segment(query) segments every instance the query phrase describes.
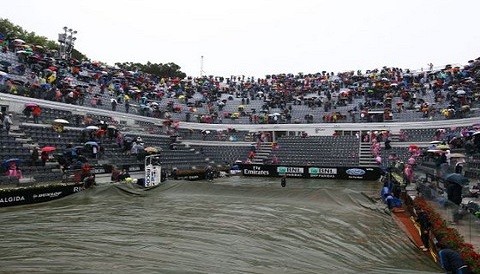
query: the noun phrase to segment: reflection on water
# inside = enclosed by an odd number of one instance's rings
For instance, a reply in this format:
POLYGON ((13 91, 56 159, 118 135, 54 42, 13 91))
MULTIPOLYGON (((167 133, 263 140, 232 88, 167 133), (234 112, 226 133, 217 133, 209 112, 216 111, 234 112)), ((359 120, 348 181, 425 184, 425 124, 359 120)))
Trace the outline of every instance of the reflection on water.
POLYGON ((374 204, 361 193, 377 193, 380 186, 375 182, 288 179, 287 188, 281 188, 279 180, 234 177, 208 182, 170 181, 144 197, 128 196, 111 187, 104 185, 61 200, 45 204, 1 209, 3 240, 0 244, 2 272, 36 272, 53 273, 68 272, 91 273, 318 273, 439 273, 439 268, 412 245, 383 210, 383 206, 374 204))

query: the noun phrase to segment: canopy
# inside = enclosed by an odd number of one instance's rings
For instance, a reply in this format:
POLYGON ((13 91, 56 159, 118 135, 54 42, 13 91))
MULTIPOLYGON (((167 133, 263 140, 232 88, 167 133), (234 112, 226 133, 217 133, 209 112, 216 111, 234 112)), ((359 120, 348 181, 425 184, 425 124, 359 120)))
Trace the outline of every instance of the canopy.
POLYGON ((463 174, 455 173, 450 173, 444 176, 444 180, 451 183, 455 183, 463 186, 469 183, 469 179, 462 175, 463 174))

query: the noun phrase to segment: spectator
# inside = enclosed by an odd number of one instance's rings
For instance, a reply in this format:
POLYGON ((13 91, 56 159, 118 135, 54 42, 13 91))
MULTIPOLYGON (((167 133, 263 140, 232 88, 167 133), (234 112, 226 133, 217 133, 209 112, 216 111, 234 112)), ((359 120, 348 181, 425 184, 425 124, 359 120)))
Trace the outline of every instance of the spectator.
POLYGON ((31 158, 31 166, 36 166, 38 160, 40 155, 37 147, 35 147, 32 149, 31 158))
POLYGON ((49 156, 47 152, 46 151, 42 151, 40 156, 43 166, 45 166, 47 161, 48 161, 49 156))
POLYGON ((118 104, 116 99, 112 98, 114 99, 111 99, 111 107, 112 111, 116 111, 117 104, 118 104))
POLYGON ((5 132, 9 133, 11 126, 12 125, 13 125, 12 119, 12 115, 11 113, 7 115, 6 114, 3 120, 3 128, 7 131, 5 132))
POLYGON ((421 247, 423 251, 428 251, 430 246, 429 244, 430 236, 430 232, 432 225, 426 213, 422 208, 418 208, 416 211, 417 215, 416 221, 419 223, 420 227, 420 231, 421 237, 423 244, 421 247))
POLYGON ((121 171, 115 166, 112 167, 111 181, 114 182, 119 182, 120 180, 121 171))
POLYGON ((127 114, 128 112, 129 114, 130 104, 129 100, 125 100, 125 111, 127 114))
POLYGON ((126 179, 126 178, 130 178, 132 176, 129 173, 128 168, 124 168, 120 174, 119 173, 118 180, 121 181, 122 181, 126 179))
POLYGON ((35 124, 38 124, 39 122, 39 117, 41 114, 41 108, 38 106, 37 106, 33 108, 32 113, 33 119, 35 124))
POLYGON ((465 263, 460 254, 456 251, 451 249, 440 243, 437 243, 437 247, 440 266, 448 273, 462 274, 466 274, 471 273, 468 267, 465 263))
POLYGON ((15 161, 13 161, 9 163, 9 167, 5 174, 7 176, 11 177, 15 177, 19 179, 22 179, 23 177, 22 173, 17 164, 15 161))

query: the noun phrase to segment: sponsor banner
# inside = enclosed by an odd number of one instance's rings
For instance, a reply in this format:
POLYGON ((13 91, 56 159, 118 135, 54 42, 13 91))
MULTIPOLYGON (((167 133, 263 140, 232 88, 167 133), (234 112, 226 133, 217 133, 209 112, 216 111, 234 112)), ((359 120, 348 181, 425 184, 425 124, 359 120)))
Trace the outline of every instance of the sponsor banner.
MULTIPOLYGON (((102 166, 93 166, 92 168, 92 172, 96 174, 104 174, 111 173, 112 171, 112 165, 104 165, 102 166)), ((123 165, 119 166, 119 168, 124 169, 128 169, 129 172, 137 172, 144 171, 145 169, 143 164, 136 164, 134 165, 123 165)))
POLYGON ((36 203, 49 201, 61 198, 77 192, 85 190, 83 184, 52 184, 50 185, 38 185, 14 188, 7 189, 3 189, 0 193, 0 207, 3 207, 36 203))
POLYGON ((241 164, 242 175, 249 176, 278 177, 286 175, 288 177, 309 178, 332 179, 340 179, 371 180, 376 180, 380 178, 381 172, 380 168, 370 167, 332 167, 310 166, 273 165, 241 164))

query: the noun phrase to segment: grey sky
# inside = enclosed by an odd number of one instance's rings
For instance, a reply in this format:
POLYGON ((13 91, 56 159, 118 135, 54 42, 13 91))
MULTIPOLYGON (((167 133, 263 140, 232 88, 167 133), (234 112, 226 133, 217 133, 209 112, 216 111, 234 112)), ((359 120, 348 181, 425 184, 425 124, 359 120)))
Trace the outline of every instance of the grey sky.
POLYGON ((426 68, 430 61, 436 66, 448 64, 466 64, 468 60, 479 57, 480 32, 475 29, 480 25, 480 0, 405 0, 401 1, 311 0, 286 1, 282 0, 249 0, 237 1, 205 0, 201 1, 189 0, 162 1, 144 0, 126 0, 106 1, 17 0, 1 2, 0 16, 27 30, 54 40, 65 25, 78 31, 75 47, 93 60, 103 61, 111 65, 123 61, 163 63, 173 62, 181 66, 188 75, 199 76, 201 56, 204 56, 203 66, 205 74, 228 76, 232 75, 261 76, 273 73, 311 73, 325 70, 335 72, 348 70, 380 68, 384 65, 415 69, 426 68))

